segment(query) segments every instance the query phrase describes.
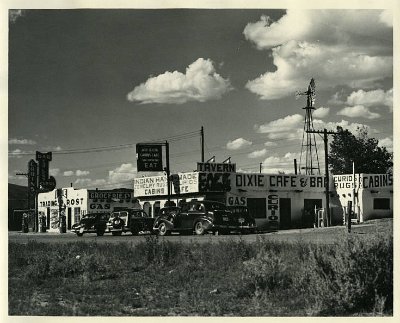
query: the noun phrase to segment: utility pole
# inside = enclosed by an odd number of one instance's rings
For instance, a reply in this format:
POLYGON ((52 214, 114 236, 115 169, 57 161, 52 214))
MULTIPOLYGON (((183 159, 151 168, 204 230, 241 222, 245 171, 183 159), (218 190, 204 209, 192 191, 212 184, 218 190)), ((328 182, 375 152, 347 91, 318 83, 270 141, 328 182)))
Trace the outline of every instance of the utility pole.
POLYGON ((260 164, 260 173, 262 173, 262 161, 260 164))
POLYGON ((204 162, 204 129, 202 125, 201 130, 201 162, 204 162))
POLYGON ((166 165, 167 183, 167 191, 168 205, 170 205, 171 193, 171 186, 170 173, 169 156, 169 145, 168 141, 165 142, 166 150, 166 165))
POLYGON ((325 128, 323 131, 317 130, 309 130, 306 132, 321 134, 323 134, 324 145, 325 155, 325 184, 326 204, 326 210, 327 210, 326 214, 327 218, 327 222, 330 223, 331 221, 329 203, 329 178, 328 157, 328 134, 335 134, 338 132, 328 131, 325 128))

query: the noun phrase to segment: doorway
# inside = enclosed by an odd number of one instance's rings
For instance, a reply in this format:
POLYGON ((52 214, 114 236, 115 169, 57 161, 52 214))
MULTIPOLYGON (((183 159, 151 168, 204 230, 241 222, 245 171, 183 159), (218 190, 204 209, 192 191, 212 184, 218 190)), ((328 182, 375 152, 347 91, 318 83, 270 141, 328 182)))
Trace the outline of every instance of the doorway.
POLYGON ((302 217, 302 227, 309 228, 309 227, 313 227, 315 222, 315 208, 320 209, 318 208, 322 208, 322 199, 304 199, 304 207, 302 217))
POLYGON ((280 213, 280 229, 290 229, 291 227, 291 199, 289 198, 281 198, 279 199, 280 213))

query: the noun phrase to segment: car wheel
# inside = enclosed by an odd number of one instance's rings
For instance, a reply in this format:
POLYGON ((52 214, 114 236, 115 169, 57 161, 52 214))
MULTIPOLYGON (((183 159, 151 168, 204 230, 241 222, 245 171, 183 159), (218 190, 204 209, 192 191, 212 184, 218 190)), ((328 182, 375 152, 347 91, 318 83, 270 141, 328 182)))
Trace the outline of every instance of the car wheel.
POLYGON ((103 236, 105 232, 106 231, 101 230, 97 230, 99 231, 96 231, 97 236, 103 236))
POLYGON ((116 231, 111 233, 113 234, 111 235, 116 236, 121 236, 122 232, 123 231, 116 231))
POLYGON ((199 221, 195 223, 194 230, 197 236, 198 235, 204 235, 205 233, 205 229, 202 222, 200 221, 199 221))
POLYGON ((82 237, 83 235, 83 233, 79 232, 76 233, 78 237, 82 237))
POLYGON ((161 222, 158 227, 158 235, 163 236, 168 235, 169 232, 165 223, 163 222, 161 222))

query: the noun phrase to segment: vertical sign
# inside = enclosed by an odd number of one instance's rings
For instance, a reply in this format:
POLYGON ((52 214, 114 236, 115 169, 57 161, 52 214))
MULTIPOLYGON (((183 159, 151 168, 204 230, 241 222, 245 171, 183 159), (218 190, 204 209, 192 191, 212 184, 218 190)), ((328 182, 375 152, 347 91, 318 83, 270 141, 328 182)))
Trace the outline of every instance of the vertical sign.
POLYGON ((39 185, 47 181, 49 176, 49 163, 52 159, 52 154, 51 152, 45 153, 43 153, 36 151, 36 159, 39 163, 39 185))
POLYGON ((43 153, 36 151, 36 159, 39 163, 39 176, 38 185, 42 192, 45 191, 50 191, 54 189, 56 185, 55 177, 51 176, 49 178, 49 163, 52 159, 52 152, 44 153, 43 153))
POLYGON ((162 158, 162 144, 136 144, 137 164, 137 171, 163 171, 162 158))
POLYGON ((280 222, 279 215, 280 214, 279 207, 279 196, 274 194, 271 194, 267 196, 267 219, 270 225, 279 227, 279 220, 280 222))
POLYGON ((32 207, 32 202, 34 202, 35 201, 37 188, 37 163, 32 159, 31 159, 28 164, 28 189, 29 191, 28 208, 34 208, 34 203, 32 207))

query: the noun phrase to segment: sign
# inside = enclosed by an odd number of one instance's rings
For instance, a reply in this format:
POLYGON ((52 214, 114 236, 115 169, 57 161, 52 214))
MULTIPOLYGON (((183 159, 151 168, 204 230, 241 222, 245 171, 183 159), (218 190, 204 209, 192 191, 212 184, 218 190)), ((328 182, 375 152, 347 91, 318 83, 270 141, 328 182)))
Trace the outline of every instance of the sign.
POLYGON ((267 220, 274 223, 279 222, 279 212, 280 214, 279 207, 279 196, 274 194, 271 194, 267 196, 267 220))
POLYGON ((39 163, 39 186, 43 186, 44 187, 46 185, 42 185, 49 179, 49 163, 52 159, 52 152, 44 153, 42 153, 38 151, 36 151, 36 159, 39 163))
POLYGON ((137 163, 137 167, 138 171, 163 171, 162 158, 162 145, 148 144, 136 144, 137 163))
POLYGON ((48 192, 54 190, 56 186, 56 181, 54 177, 52 176, 51 175, 48 179, 40 183, 40 188, 41 192, 48 192))
POLYGON ((34 207, 34 203, 33 205, 31 204, 35 201, 37 190, 37 163, 32 159, 31 159, 28 164, 28 191, 29 197, 28 201, 29 205, 28 208, 34 207))
MULTIPOLYGON (((153 196, 162 195, 167 195, 167 177, 164 175, 160 175, 158 176, 152 176, 136 178, 134 180, 134 193, 135 197, 153 196)), ((186 173, 182 173, 174 174, 174 176, 178 175, 179 181, 179 192, 177 192, 173 184, 171 192, 173 194, 199 193, 199 173, 195 172, 188 172, 186 173)), ((175 180, 177 183, 178 179, 175 180)))
POLYGON ((355 183, 355 188, 361 188, 365 189, 372 188, 380 188, 387 187, 389 188, 393 186, 393 174, 355 174, 355 181, 352 175, 337 175, 333 176, 335 188, 338 189, 353 189, 355 183))
POLYGON ((319 191, 324 190, 326 181, 324 176, 316 175, 309 176, 305 175, 286 175, 282 174, 276 175, 241 173, 199 173, 199 192, 229 192, 232 190, 260 191, 269 189, 276 190, 296 190, 319 191))
POLYGON ((89 199, 101 199, 110 200, 108 199, 117 200, 129 200, 133 198, 133 197, 131 192, 126 192, 106 191, 99 191, 91 190, 93 191, 88 191, 89 195, 89 199))
POLYGON ((229 173, 235 173, 236 171, 236 164, 230 163, 212 163, 204 162, 206 163, 198 162, 197 165, 197 171, 202 172, 210 172, 229 173))

